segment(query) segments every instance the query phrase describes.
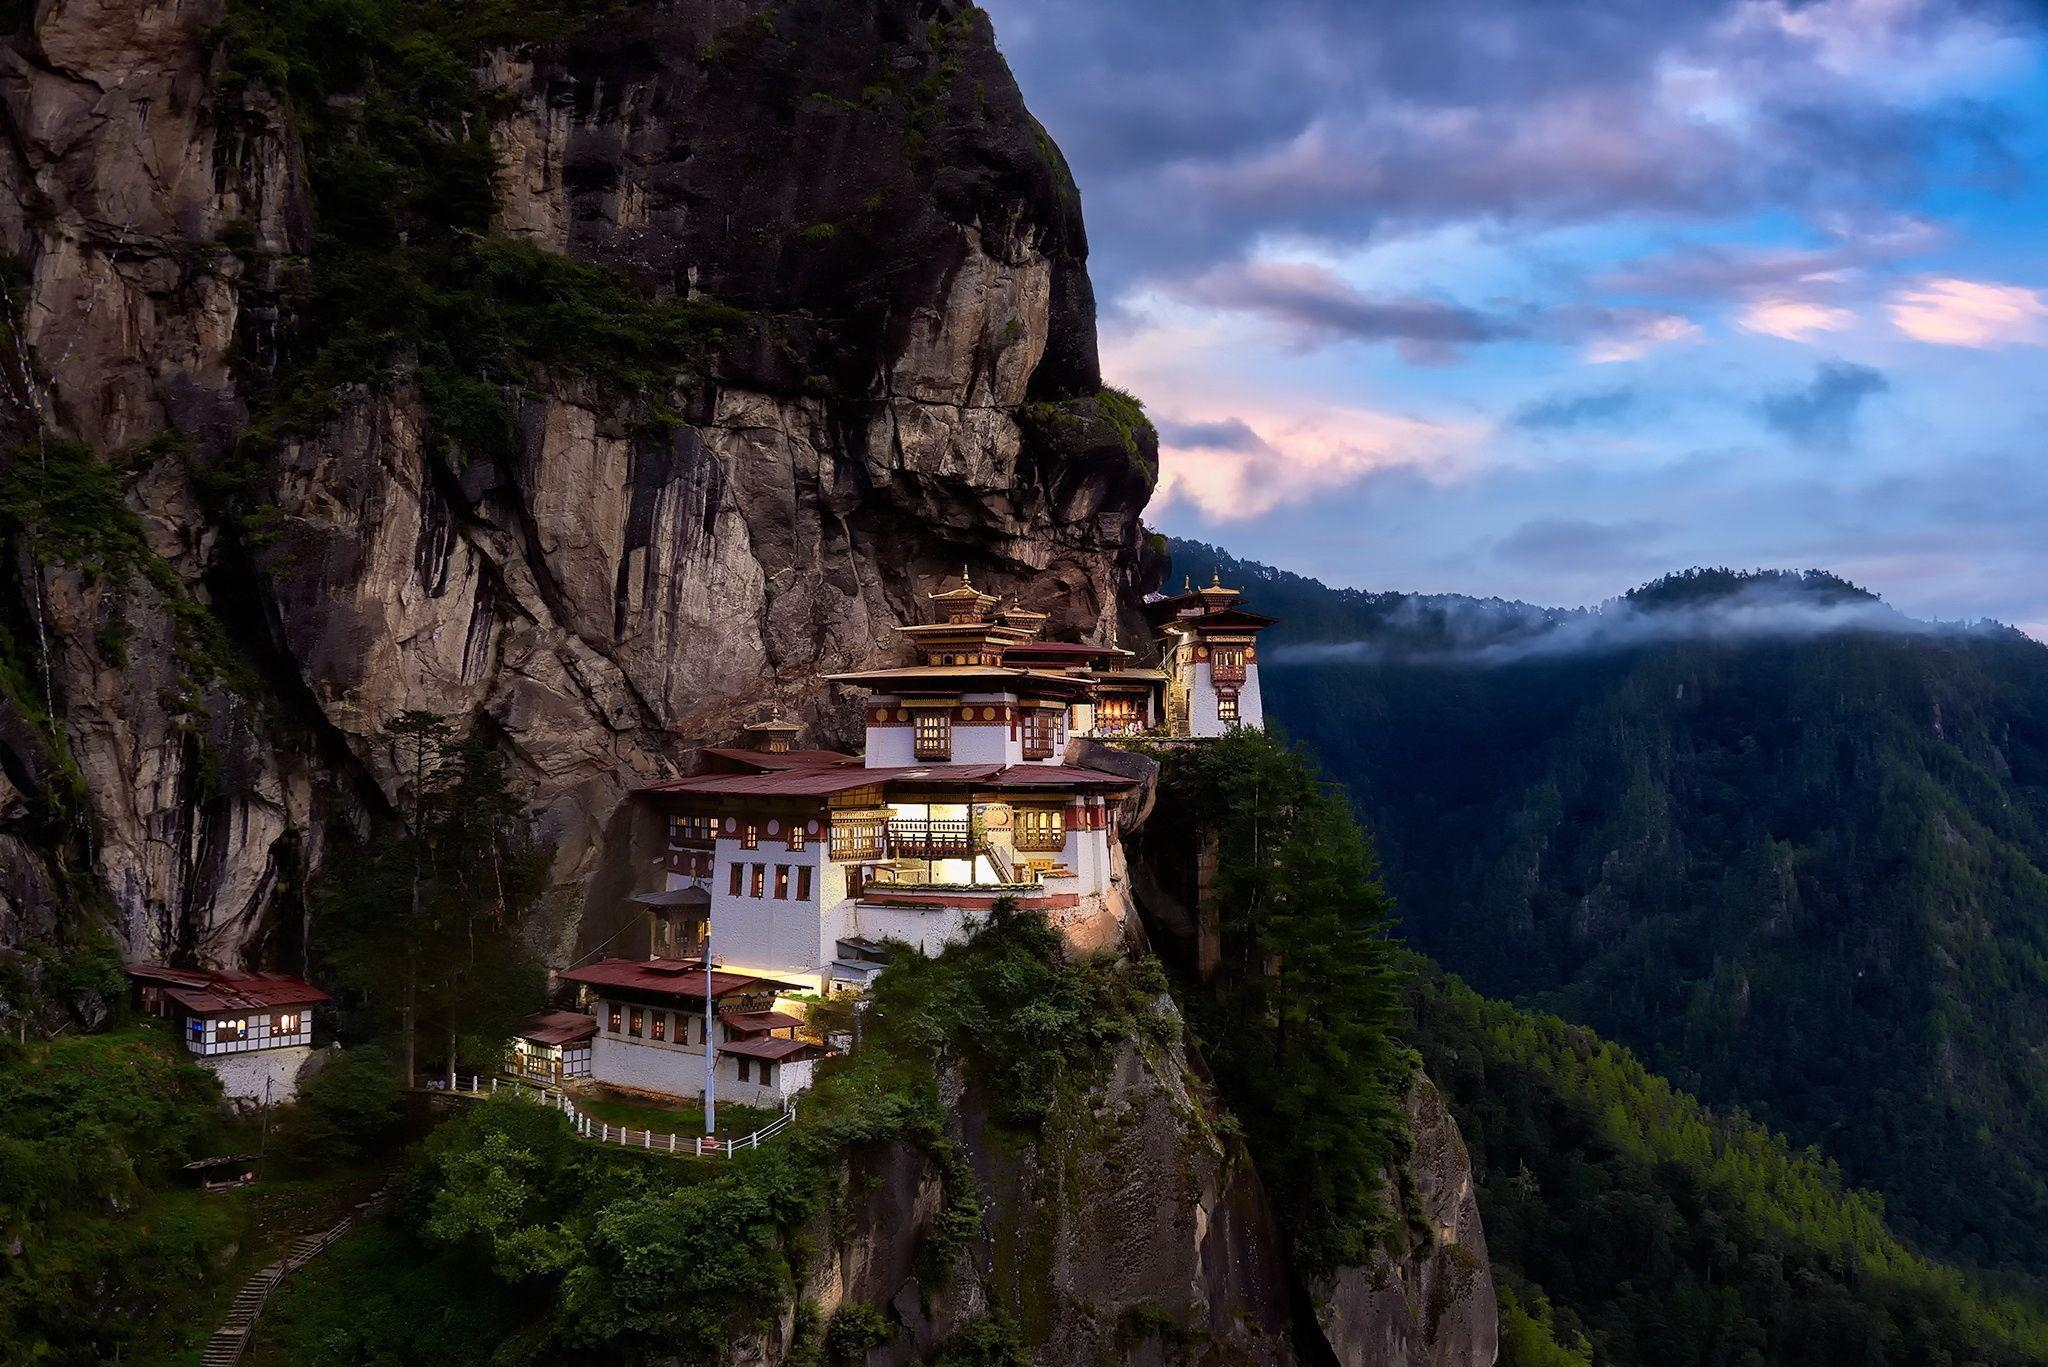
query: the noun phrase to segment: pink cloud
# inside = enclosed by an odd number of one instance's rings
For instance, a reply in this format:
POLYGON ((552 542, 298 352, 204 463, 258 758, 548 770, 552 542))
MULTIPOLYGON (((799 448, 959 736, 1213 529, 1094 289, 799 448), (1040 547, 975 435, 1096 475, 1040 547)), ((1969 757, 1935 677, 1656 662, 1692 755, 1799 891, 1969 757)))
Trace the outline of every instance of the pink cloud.
POLYGON ((1953 278, 1930 278, 1895 294, 1888 311, 1895 329, 1916 340, 1941 345, 1984 348, 2013 344, 2041 344, 2048 339, 2048 301, 2041 292, 2021 286, 1953 278))
POLYGON ((1327 407, 1308 415, 1267 413, 1161 421, 1161 477, 1157 495, 1161 507, 1183 498, 1218 521, 1258 517, 1280 506, 1304 502, 1383 470, 1408 469, 1445 473, 1459 465, 1479 434, 1478 429, 1352 407, 1327 407))
POLYGON ((1853 311, 1812 301, 1789 298, 1763 298, 1751 302, 1737 320, 1739 326, 1747 331, 1774 336, 1787 340, 1803 342, 1816 332, 1838 332, 1854 327, 1858 317, 1853 311))
POLYGON ((1657 314, 1646 316, 1588 344, 1584 354, 1587 362, 1599 364, 1636 360, 1665 345, 1694 338, 1700 331, 1697 325, 1679 315, 1657 314))

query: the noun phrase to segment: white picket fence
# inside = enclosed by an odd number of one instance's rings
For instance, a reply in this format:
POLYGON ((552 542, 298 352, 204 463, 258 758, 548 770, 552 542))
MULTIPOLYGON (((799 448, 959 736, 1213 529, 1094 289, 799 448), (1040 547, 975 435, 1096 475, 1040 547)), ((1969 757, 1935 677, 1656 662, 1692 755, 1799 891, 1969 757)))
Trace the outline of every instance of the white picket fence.
POLYGON ((515 1080, 507 1080, 501 1089, 499 1078, 470 1075, 466 1089, 457 1074, 453 1091, 457 1095, 484 1096, 505 1093, 533 1100, 565 1114, 578 1136, 592 1142, 683 1156, 732 1158, 738 1151, 754 1149, 794 1124, 797 1103, 792 1098, 779 1116, 749 1135, 727 1139, 708 1136, 683 1137, 671 1132, 658 1134, 650 1129, 633 1129, 600 1121, 579 1111, 566 1093, 542 1088, 515 1080))

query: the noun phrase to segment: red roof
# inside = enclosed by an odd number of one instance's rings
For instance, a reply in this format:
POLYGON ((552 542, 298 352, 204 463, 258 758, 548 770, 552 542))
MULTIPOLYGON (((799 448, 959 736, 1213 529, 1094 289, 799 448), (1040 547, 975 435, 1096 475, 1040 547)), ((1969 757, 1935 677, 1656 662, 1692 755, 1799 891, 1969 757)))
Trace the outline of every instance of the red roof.
POLYGON ((758 1037, 725 1042, 718 1046, 719 1052, 778 1061, 806 1052, 825 1053, 823 1047, 805 1040, 768 1037, 758 1037))
POLYGON ((1068 658, 1085 659, 1133 655, 1131 651, 1116 647, 1100 646, 1082 643, 1043 641, 1032 641, 1006 646, 1003 651, 1004 659, 1014 656, 1027 658, 1050 659, 1068 658))
POLYGON ((526 1019, 517 1033, 519 1037, 536 1043, 548 1045, 563 1045, 589 1038, 596 1032, 597 1022, 593 1016, 571 1011, 549 1011, 536 1013, 526 1019))
POLYGON ((642 791, 730 796, 825 796, 869 784, 907 782, 929 785, 955 785, 989 789, 1062 787, 1130 789, 1137 781, 1098 770, 1059 765, 978 763, 848 769, 844 767, 784 771, 768 774, 715 774, 648 784, 642 791))
POLYGON ((1237 608, 1227 608, 1202 614, 1170 619, 1161 625, 1163 629, 1186 628, 1194 630, 1197 634, 1210 630, 1259 630, 1279 622, 1278 618, 1237 608))
POLYGON ((747 748, 711 747, 702 752, 705 757, 720 763, 758 772, 805 768, 841 766, 858 766, 861 762, 860 757, 823 749, 797 749, 781 752, 764 751, 747 748))
MULTIPOLYGON (((686 999, 703 1000, 707 987, 703 961, 666 958, 643 960, 609 958, 561 973, 561 979, 598 988, 618 988, 686 999)), ((801 985, 713 968, 710 974, 710 992, 714 999, 751 993, 804 991, 801 985)))
POLYGON ((756 1034, 768 1031, 799 1028, 804 1023, 800 1018, 781 1011, 727 1015, 721 1018, 728 1028, 746 1034, 756 1034))
POLYGON ((330 1000, 330 995, 297 978, 271 972, 234 972, 178 968, 159 964, 143 963, 126 966, 126 973, 134 980, 156 986, 192 1013, 206 1015, 280 1007, 311 1005, 330 1000))
POLYGON ((866 769, 835 765, 831 767, 780 770, 772 773, 736 774, 707 774, 689 778, 659 781, 645 785, 642 791, 741 796, 801 796, 820 797, 883 781, 892 775, 906 771, 898 769, 866 769))

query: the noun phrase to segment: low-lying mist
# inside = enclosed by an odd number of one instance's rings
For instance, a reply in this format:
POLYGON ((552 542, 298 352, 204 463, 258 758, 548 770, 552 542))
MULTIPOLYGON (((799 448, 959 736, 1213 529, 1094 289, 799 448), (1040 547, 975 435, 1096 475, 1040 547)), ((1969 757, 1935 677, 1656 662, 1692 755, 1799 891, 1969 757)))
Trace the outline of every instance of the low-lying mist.
POLYGON ((2023 637, 2013 629, 1994 622, 1954 623, 1915 619, 1831 575, 1779 573, 1740 576, 1708 571, 1705 576, 1677 576, 1592 609, 1549 609, 1521 603, 1419 595, 1389 607, 1369 635, 1356 639, 1276 647, 1265 657, 1272 667, 1329 663, 1496 666, 1547 659, 1623 652, 1675 642, 1753 643, 1804 640, 1861 633, 1916 637, 2023 637))

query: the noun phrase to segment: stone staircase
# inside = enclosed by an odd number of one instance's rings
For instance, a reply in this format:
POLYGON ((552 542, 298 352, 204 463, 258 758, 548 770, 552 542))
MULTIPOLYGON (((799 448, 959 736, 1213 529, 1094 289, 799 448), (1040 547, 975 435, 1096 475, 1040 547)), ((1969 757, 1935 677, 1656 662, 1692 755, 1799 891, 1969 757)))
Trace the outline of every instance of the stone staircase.
POLYGON ((351 1215, 345 1217, 326 1230, 301 1235, 293 1241, 282 1260, 256 1271, 235 1295, 225 1320, 209 1339, 201 1355, 201 1367, 237 1367, 247 1349, 258 1319, 272 1291, 292 1272, 298 1270, 347 1233, 361 1215, 381 1203, 385 1193, 380 1192, 351 1215))

